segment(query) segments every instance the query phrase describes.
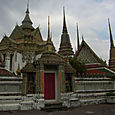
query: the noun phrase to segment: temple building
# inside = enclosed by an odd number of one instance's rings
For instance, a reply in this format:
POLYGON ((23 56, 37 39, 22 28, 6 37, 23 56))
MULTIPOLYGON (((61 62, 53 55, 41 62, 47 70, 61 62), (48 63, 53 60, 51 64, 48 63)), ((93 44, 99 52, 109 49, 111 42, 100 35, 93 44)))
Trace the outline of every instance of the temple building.
MULTIPOLYGON (((96 55, 96 54, 88 44, 85 40, 82 34, 82 41, 80 45, 79 40, 80 42, 79 38, 79 34, 78 23, 77 25, 77 47, 78 45, 77 50, 75 54, 75 57, 79 60, 86 65, 87 70, 86 74, 88 75, 86 76, 90 75, 94 76, 96 75, 100 76, 98 75, 102 76, 101 75, 103 76, 103 74, 101 73, 105 72, 107 77, 109 75, 112 76, 114 75, 114 72, 108 68, 107 63, 106 65, 106 61, 104 61, 96 55)), ((111 32, 110 23, 109 24, 111 43, 111 47, 113 47, 113 43, 112 36, 111 32)))
MULTIPOLYGON (((48 32, 48 36, 47 41, 44 41, 41 35, 41 33, 39 27, 36 28, 36 29, 32 26, 32 22, 29 15, 29 10, 27 6, 26 14, 24 20, 22 21, 22 25, 20 26, 16 24, 15 28, 14 29, 9 37, 5 35, 0 44, 0 53, 2 56, 3 60, 5 64, 5 68, 10 71, 16 73, 14 74, 18 74, 16 72, 19 66, 20 70, 21 69, 28 63, 32 63, 40 57, 42 52, 50 50, 55 52, 55 48, 49 34, 51 33, 49 32, 48 32)), ((48 31, 49 31, 49 28, 50 24, 48 27, 48 31)))
POLYGON ((99 99, 99 100, 103 100, 104 95, 106 95, 106 92, 110 92, 114 91, 114 84, 113 80, 115 77, 115 72, 108 68, 108 67, 105 61, 104 61, 96 55, 96 54, 88 44, 85 40, 82 34, 82 41, 83 42, 79 43, 79 36, 78 23, 77 25, 77 50, 75 54, 75 57, 80 61, 85 64, 86 68, 86 72, 84 76, 83 77, 79 76, 75 78, 75 85, 76 91, 78 95, 78 97, 81 101, 81 103, 85 104, 86 102, 86 100, 90 102, 91 100, 95 100, 95 101, 99 99))
POLYGON ((54 52, 56 51, 50 34, 50 18, 48 15, 48 33, 47 40, 45 41, 43 40, 39 27, 35 28, 31 25, 33 24, 30 18, 29 13, 29 5, 27 5, 27 8, 25 17, 20 26, 17 24, 9 37, 5 35, 1 41, 0 44, 0 56, 2 57, 2 61, 5 65, 5 70, 8 71, 16 76, 23 78, 22 91, 22 95, 27 95, 40 94, 40 96, 44 99, 46 103, 57 102, 61 102, 62 94, 68 92, 74 92, 75 90, 74 78, 75 70, 72 68, 67 59, 68 57, 73 56, 74 52, 72 51, 72 47, 70 41, 69 35, 67 31, 65 15, 65 10, 63 13, 63 27, 61 40, 60 49, 58 53, 54 52))
MULTIPOLYGON (((83 37, 80 45, 79 40, 79 36, 78 25, 77 28, 77 43, 78 49, 75 54, 74 54, 66 23, 65 10, 63 7, 63 25, 60 45, 58 53, 56 52, 55 47, 52 40, 50 29, 50 18, 48 15, 48 33, 46 42, 43 38, 39 27, 35 28, 33 27, 33 23, 30 18, 29 11, 29 5, 27 5, 26 14, 23 20, 21 25, 16 24, 10 36, 5 35, 2 39, 0 43, 0 101, 0 110, 27 110, 36 109, 40 110, 47 107, 51 108, 52 103, 54 108, 58 106, 61 108, 66 107, 77 107, 80 103, 79 92, 91 90, 90 92, 99 90, 103 92, 107 92, 108 91, 113 90, 114 84, 111 78, 106 78, 114 76, 114 72, 107 68, 105 62, 96 55, 86 42, 83 37), (69 61, 69 57, 74 57, 74 56, 80 60, 86 65, 87 69, 86 76, 83 76, 83 78, 76 78, 76 70, 70 65, 69 61), (93 80, 96 83, 92 83, 93 80), (91 79, 87 78, 90 76, 91 79)), ((114 57, 113 59, 111 55, 110 62, 114 62, 114 57)), ((111 38, 111 43, 114 48, 111 36, 111 38)))

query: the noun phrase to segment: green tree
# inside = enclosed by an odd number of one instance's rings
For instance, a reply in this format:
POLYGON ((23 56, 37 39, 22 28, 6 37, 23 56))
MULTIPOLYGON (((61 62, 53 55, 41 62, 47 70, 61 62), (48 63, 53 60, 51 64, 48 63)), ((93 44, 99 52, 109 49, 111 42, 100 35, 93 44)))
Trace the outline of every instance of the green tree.
POLYGON ((79 73, 82 78, 83 73, 85 76, 86 71, 86 67, 84 63, 76 58, 74 57, 72 58, 71 59, 70 57, 69 62, 71 65, 76 71, 77 77, 79 73))

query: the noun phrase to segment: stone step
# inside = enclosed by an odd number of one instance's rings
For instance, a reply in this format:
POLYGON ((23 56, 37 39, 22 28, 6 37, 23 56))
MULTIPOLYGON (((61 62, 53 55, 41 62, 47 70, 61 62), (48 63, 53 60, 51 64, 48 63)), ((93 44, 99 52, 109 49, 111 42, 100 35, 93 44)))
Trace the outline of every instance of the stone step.
POLYGON ((0 96, 10 96, 8 95, 13 96, 21 96, 22 94, 22 92, 0 92, 0 96))
POLYGON ((105 103, 106 101, 106 99, 104 98, 101 98, 97 99, 84 99, 80 100, 81 105, 85 105, 96 104, 105 103))
POLYGON ((22 101, 20 100, 2 100, 1 99, 0 104, 8 104, 12 103, 13 104, 20 103, 22 101))
POLYGON ((20 103, 22 99, 22 97, 20 96, 0 96, 0 104, 8 104, 12 103, 13 104, 20 103))
POLYGON ((68 108, 65 106, 63 106, 61 102, 59 103, 47 103, 45 104, 45 108, 43 108, 41 109, 48 112, 61 110, 66 110, 68 108))
POLYGON ((76 107, 80 106, 80 102, 78 98, 74 98, 70 99, 70 106, 72 107, 76 107))
POLYGON ((45 103, 45 107, 56 106, 62 106, 62 102, 55 102, 51 103, 45 103))
POLYGON ((16 103, 18 104, 14 104, 10 103, 11 104, 0 104, 0 111, 6 111, 15 110, 19 110, 20 108, 20 104, 16 103))
POLYGON ((22 99, 22 96, 0 96, 0 100, 18 100, 22 99))
POLYGON ((93 97, 104 96, 107 94, 105 93, 79 93, 77 94, 78 98, 89 97, 93 97))
POLYGON ((21 104, 20 107, 21 105, 20 109, 23 110, 32 110, 33 108, 34 101, 32 100, 30 101, 24 101, 19 104, 21 104))
POLYGON ((110 92, 115 92, 115 89, 101 89, 99 90, 76 90, 76 93, 103 93, 101 92, 105 93, 110 92))

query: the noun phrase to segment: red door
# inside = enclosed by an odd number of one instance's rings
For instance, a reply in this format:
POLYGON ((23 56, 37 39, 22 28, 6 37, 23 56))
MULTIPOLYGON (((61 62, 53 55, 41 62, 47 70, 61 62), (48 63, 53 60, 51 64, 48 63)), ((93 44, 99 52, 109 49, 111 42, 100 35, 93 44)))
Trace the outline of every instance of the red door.
POLYGON ((51 100, 55 99, 55 74, 53 73, 45 73, 44 76, 44 96, 45 100, 51 100))

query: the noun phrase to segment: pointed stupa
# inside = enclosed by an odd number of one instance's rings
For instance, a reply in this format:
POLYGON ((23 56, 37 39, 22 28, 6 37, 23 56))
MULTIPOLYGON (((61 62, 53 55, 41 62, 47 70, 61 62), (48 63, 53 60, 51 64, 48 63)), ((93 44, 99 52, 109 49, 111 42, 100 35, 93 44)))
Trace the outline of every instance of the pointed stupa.
POLYGON ((33 24, 30 18, 29 13, 29 3, 28 1, 26 13, 24 20, 22 22, 22 28, 24 29, 28 29, 33 30, 32 24, 33 24))
POLYGON ((77 24, 77 49, 79 52, 79 34, 78 23, 77 24))
POLYGON ((65 13, 65 8, 63 6, 63 29, 62 33, 68 33, 67 30, 66 24, 65 13))
POLYGON ((115 46, 114 45, 112 34, 110 22, 108 17, 108 19, 109 30, 110 36, 110 46, 111 48, 115 46))
POLYGON ((65 9, 63 6, 63 28, 62 32, 61 39, 60 47, 58 53, 63 56, 65 57, 69 57, 74 55, 73 49, 70 42, 70 38, 68 33, 66 23, 65 13, 65 9))

